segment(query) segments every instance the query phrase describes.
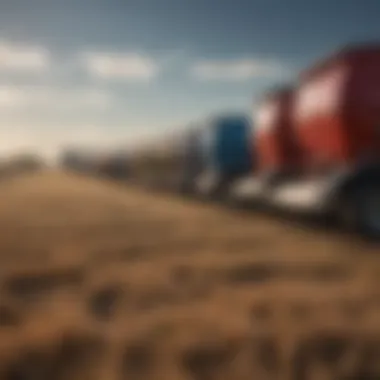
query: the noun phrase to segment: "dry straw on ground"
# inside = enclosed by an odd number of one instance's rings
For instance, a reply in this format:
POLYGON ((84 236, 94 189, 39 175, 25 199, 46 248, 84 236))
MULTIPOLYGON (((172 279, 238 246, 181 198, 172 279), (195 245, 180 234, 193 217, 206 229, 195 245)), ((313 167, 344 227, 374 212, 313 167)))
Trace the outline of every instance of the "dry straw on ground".
POLYGON ((153 194, 68 174, 45 171, 0 182, 0 378, 6 380, 50 380, 197 379, 380 379, 380 263, 376 253, 379 249, 332 234, 305 229, 268 217, 235 213, 212 206, 196 205, 188 201, 153 194))

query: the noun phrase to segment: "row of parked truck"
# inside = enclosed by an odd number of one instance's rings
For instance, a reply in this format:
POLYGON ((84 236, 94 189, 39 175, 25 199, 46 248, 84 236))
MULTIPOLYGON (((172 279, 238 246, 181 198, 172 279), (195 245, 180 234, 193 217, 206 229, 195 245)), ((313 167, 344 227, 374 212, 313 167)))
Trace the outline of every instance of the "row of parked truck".
POLYGON ((180 136, 168 138, 129 154, 127 159, 114 158, 113 169, 123 167, 131 180, 151 186, 161 187, 204 197, 219 198, 267 205, 271 207, 332 218, 371 237, 380 237, 380 44, 363 44, 343 48, 302 72, 295 83, 272 89, 263 95, 252 118, 237 114, 220 115, 188 129, 180 136))

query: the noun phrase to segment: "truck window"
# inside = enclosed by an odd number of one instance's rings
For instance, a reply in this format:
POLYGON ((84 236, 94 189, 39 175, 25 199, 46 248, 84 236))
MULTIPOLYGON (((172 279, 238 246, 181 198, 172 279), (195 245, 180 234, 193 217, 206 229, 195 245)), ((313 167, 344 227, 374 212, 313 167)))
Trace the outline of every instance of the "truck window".
POLYGON ((312 116, 323 114, 331 114, 337 111, 340 106, 342 97, 342 91, 346 76, 346 71, 340 67, 321 75, 306 84, 299 90, 295 97, 295 104, 294 115, 297 122, 302 121, 312 116))
POLYGON ((259 133, 266 132, 273 128, 278 114, 278 104, 274 102, 272 102, 262 106, 254 116, 255 122, 255 130, 259 133))

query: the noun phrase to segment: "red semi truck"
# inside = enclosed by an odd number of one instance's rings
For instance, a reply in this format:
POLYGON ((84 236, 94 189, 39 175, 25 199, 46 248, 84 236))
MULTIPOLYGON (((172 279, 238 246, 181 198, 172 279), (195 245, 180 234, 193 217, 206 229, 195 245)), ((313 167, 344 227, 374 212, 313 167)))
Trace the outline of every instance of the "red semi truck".
POLYGON ((368 235, 380 237, 380 45, 348 47, 325 59, 300 75, 298 82, 294 88, 282 88, 267 95, 261 103, 255 122, 255 148, 257 165, 251 178, 238 183, 232 190, 234 196, 267 203, 276 207, 309 213, 317 213, 334 217, 341 222, 368 235))
POLYGON ((255 125, 257 129, 255 132, 255 139, 253 145, 257 161, 256 173, 259 174, 263 173, 272 175, 286 172, 290 172, 294 170, 298 163, 297 161, 299 157, 297 145, 294 140, 294 134, 292 130, 292 121, 290 117, 293 98, 293 89, 290 87, 282 87, 266 94, 262 102, 255 125))

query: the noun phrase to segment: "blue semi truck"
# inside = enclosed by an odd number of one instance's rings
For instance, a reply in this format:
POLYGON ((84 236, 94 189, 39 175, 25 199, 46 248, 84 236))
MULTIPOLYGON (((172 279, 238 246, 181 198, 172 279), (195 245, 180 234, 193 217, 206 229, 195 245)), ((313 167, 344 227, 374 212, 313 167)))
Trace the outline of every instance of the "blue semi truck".
POLYGON ((195 191, 202 196, 215 196, 224 194, 232 183, 253 170, 254 160, 252 140, 252 126, 249 120, 245 115, 237 114, 229 114, 212 118, 205 126, 202 130, 200 139, 201 149, 200 149, 203 161, 201 174, 195 179, 195 191))

